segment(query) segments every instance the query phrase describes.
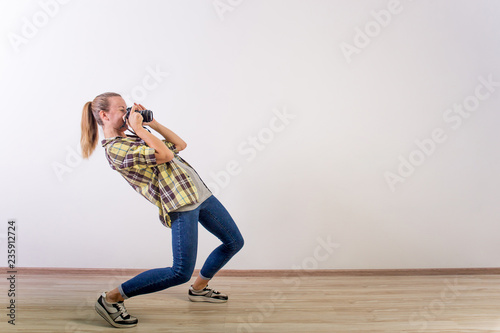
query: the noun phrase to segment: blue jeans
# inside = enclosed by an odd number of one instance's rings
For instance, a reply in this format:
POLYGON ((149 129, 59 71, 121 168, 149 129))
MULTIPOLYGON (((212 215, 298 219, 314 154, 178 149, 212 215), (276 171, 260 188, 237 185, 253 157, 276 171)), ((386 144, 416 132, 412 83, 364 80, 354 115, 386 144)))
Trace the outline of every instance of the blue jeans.
POLYGON ((196 209, 191 211, 168 213, 171 219, 173 262, 173 267, 150 269, 121 284, 118 288, 124 299, 161 290, 187 282, 191 279, 195 266, 197 253, 198 233, 198 222, 211 233, 221 240, 222 244, 211 253, 205 262, 200 272, 200 277, 209 280, 243 247, 244 241, 235 223, 226 209, 214 196, 211 196, 196 209))

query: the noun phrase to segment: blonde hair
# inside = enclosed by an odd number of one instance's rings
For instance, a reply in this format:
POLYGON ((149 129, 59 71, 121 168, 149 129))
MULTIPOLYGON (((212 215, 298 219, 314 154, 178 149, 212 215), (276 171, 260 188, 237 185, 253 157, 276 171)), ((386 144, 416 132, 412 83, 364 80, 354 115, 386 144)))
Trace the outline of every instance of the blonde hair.
POLYGON ((95 149, 96 148, 99 136, 98 129, 98 125, 104 126, 99 114, 100 110, 107 112, 109 111, 109 97, 122 97, 118 93, 108 92, 99 95, 91 102, 86 102, 83 108, 81 124, 81 139, 80 143, 81 145, 83 158, 89 158, 95 149))

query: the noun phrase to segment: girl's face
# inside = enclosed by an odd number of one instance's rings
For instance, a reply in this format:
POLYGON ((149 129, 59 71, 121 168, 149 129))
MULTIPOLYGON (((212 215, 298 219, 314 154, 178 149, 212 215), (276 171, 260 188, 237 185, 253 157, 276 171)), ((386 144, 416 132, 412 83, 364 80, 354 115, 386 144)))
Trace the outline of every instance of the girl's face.
POLYGON ((126 123, 124 127, 124 121, 123 119, 126 113, 126 109, 127 107, 125 102, 122 97, 115 96, 108 99, 109 105, 109 112, 104 112, 104 116, 103 121, 105 126, 110 127, 117 130, 121 132, 125 132, 128 127, 126 123))

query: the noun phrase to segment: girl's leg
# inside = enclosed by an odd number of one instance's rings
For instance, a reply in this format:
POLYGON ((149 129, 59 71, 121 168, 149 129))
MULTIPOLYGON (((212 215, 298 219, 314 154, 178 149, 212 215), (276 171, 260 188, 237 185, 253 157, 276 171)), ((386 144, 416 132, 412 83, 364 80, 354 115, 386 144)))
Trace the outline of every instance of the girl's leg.
POLYGON ((121 296, 125 299, 139 295, 146 294, 162 290, 177 285, 188 282, 191 278, 195 266, 196 260, 198 236, 198 210, 193 211, 173 213, 169 214, 172 220, 172 240, 173 262, 172 267, 152 269, 144 272, 125 282, 118 287, 121 296))
POLYGON ((192 288, 195 290, 202 290, 208 285, 209 279, 205 279, 199 276, 198 276, 194 283, 193 282, 192 288))
POLYGON ((212 196, 200 206, 199 221, 206 229, 222 241, 222 245, 216 248, 209 256, 205 262, 200 272, 200 275, 193 286, 193 288, 198 290, 202 289, 207 285, 209 280, 244 246, 244 240, 238 228, 229 213, 221 203, 213 196, 212 196))

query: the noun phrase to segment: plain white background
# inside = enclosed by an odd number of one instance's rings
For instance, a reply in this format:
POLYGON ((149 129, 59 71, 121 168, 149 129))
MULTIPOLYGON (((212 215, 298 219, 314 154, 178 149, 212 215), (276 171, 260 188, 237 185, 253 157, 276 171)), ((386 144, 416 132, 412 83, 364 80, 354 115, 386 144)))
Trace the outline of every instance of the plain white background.
MULTIPOLYGON (((171 265, 170 231, 158 221, 157 209, 138 194, 109 166, 99 145, 90 160, 82 160, 79 153, 81 107, 101 92, 114 91, 153 110, 156 119, 178 133, 189 145, 182 154, 198 171, 235 218, 247 242, 243 250, 225 267, 233 269, 368 269, 458 267, 499 267, 499 165, 500 45, 498 41, 500 5, 499 1, 380 1, 276 0, 78 1, 1 1, 0 9, 1 176, 0 235, 5 252, 8 219, 17 220, 17 265, 21 267, 150 268, 171 265)), ((212 249, 220 242, 200 227, 198 269, 212 249)))

